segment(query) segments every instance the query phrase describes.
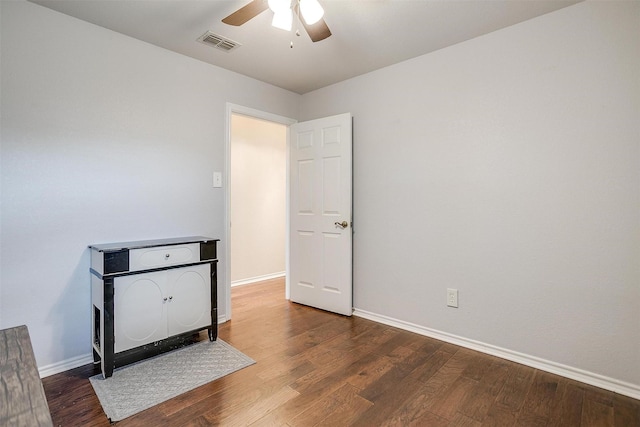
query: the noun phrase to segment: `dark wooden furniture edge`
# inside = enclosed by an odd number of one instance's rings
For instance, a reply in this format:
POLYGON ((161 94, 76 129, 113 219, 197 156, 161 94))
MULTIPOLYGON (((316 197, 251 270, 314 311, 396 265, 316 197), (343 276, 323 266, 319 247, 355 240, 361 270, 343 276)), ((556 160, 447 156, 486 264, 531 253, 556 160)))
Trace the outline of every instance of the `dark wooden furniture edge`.
POLYGON ((0 330, 0 426, 53 426, 52 420, 33 351, 27 327, 23 325, 6 329, 0 330))

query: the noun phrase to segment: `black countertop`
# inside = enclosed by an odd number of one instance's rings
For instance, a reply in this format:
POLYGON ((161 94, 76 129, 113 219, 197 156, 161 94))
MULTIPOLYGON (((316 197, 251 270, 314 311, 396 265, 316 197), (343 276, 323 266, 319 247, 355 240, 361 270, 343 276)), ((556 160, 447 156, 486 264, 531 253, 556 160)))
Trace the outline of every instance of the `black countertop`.
POLYGON ((184 244, 204 242, 215 241, 219 241, 219 239, 201 236, 191 236, 187 237, 167 238, 164 239, 148 240, 126 242, 95 244, 89 245, 89 248, 102 252, 107 252, 118 251, 124 249, 130 249, 145 248, 159 246, 163 246, 184 244))

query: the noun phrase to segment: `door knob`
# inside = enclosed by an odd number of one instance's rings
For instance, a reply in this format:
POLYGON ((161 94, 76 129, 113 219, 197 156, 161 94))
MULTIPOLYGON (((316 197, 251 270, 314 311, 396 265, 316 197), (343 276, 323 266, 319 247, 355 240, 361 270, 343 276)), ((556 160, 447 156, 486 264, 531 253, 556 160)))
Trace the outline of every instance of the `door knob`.
POLYGON ((340 227, 343 229, 348 227, 348 223, 347 221, 344 221, 340 222, 335 222, 335 226, 340 227))

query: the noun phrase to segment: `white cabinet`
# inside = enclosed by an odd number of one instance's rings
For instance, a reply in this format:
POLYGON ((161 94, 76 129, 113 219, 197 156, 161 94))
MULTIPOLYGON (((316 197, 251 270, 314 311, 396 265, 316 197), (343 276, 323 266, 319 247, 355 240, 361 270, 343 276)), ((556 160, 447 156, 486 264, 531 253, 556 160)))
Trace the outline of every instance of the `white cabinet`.
POLYGON ((217 240, 203 237, 190 237, 175 239, 91 245, 92 328, 94 363, 100 363, 105 378, 111 376, 114 368, 184 345, 202 330, 207 329, 211 341, 217 339, 217 240))
POLYGON ((170 336, 209 326, 211 322, 210 311, 211 294, 209 281, 210 275, 210 264, 201 264, 195 266, 117 277, 114 282, 114 301, 115 349, 116 353, 164 339, 170 336))

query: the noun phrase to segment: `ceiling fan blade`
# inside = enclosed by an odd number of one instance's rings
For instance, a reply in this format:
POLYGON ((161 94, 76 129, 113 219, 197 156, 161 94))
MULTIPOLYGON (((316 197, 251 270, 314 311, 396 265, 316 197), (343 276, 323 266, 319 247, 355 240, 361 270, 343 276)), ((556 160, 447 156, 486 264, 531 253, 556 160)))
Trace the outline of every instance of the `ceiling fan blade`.
POLYGON ((327 25, 325 21, 321 19, 316 23, 312 25, 307 25, 302 18, 302 22, 305 29, 313 42, 317 42, 325 39, 332 35, 332 34, 327 25))
POLYGON ((300 16, 299 6, 300 5, 296 4, 293 9, 299 20, 303 25, 306 31, 310 37, 313 42, 317 42, 325 39, 332 35, 332 34, 323 18, 319 20, 319 21, 311 25, 307 24, 302 16, 300 16))
POLYGON ((245 23, 259 14, 268 9, 268 4, 267 0, 253 0, 253 1, 241 8, 236 11, 223 19, 222 18, 222 22, 230 25, 239 26, 245 23))

